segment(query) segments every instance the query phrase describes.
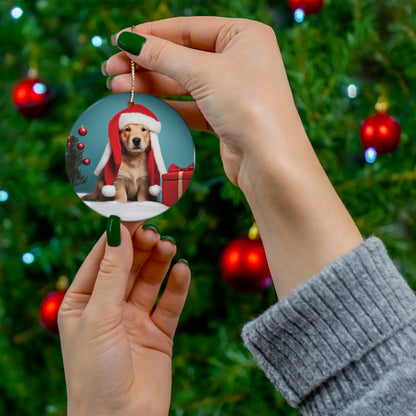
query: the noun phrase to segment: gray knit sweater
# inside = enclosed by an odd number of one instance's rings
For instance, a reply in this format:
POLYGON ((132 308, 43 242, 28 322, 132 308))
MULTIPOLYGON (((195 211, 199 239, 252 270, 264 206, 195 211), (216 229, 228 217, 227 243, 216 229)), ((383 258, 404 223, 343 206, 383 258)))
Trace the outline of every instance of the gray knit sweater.
POLYGON ((244 327, 242 335, 245 343, 266 375, 292 406, 300 408, 303 415, 380 416, 403 416, 416 415, 416 297, 390 259, 382 242, 372 236, 360 246, 326 268, 319 274, 244 327))

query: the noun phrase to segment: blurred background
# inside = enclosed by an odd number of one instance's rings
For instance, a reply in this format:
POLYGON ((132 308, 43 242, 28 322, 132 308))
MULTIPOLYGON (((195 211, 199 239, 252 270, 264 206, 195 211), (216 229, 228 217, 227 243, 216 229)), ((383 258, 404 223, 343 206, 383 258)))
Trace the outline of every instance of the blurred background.
MULTIPOLYGON (((66 415, 65 383, 58 336, 53 330, 60 289, 64 288, 66 278, 70 282, 87 253, 105 229, 106 219, 91 211, 76 197, 65 171, 65 152, 69 132, 76 119, 94 102, 110 94, 99 65, 116 51, 109 37, 123 28, 148 21, 182 15, 214 15, 255 19, 271 25, 276 31, 297 105, 312 143, 327 173, 365 237, 375 235, 383 239, 396 264, 416 290, 416 186, 416 113, 416 0, 386 0, 303 0, 226 0, 66 1, 42 0, 0 1, 0 108, 1 113, 0 160, 0 414, 19 415, 66 415), (52 291, 49 303, 42 303, 52 291)), ((188 191, 172 209, 151 221, 159 227, 162 234, 175 236, 178 244, 178 256, 189 260, 193 274, 191 289, 175 342, 173 368, 174 379, 171 415, 298 415, 273 388, 243 346, 240 336, 241 326, 277 300, 272 287, 261 290, 267 267, 259 255, 254 265, 235 272, 227 259, 220 265, 220 258, 230 244, 246 259, 256 241, 246 237, 253 224, 252 215, 239 190, 227 181, 220 162, 218 140, 210 134, 192 132, 196 147, 196 171, 188 191)))

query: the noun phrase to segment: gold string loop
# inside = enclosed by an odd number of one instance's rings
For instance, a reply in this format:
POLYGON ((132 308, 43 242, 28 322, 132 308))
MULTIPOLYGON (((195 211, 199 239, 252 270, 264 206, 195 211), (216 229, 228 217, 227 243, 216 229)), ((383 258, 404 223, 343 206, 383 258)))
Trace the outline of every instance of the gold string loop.
MULTIPOLYGON (((131 60, 131 90, 130 101, 127 103, 128 107, 132 107, 134 105, 134 101, 135 83, 135 73, 138 68, 133 60, 131 60)), ((135 26, 132 26, 131 28, 131 32, 134 32, 135 28, 135 26)))

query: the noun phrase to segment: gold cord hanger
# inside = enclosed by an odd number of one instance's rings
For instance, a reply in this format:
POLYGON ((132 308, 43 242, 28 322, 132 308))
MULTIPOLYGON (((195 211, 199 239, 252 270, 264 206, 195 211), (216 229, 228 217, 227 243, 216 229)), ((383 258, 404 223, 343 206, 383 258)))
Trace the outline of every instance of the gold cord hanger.
MULTIPOLYGON (((130 100, 127 105, 129 106, 127 107, 131 107, 134 105, 134 101, 135 83, 135 73, 136 69, 138 69, 134 61, 132 59, 131 62, 131 93, 130 100)), ((131 28, 131 32, 134 32, 135 26, 132 26, 131 28)))

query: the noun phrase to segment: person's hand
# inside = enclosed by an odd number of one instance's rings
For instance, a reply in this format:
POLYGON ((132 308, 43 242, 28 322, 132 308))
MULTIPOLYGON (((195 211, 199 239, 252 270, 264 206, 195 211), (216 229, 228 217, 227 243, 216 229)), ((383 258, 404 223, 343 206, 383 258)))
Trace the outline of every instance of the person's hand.
POLYGON ((303 127, 295 107, 274 32, 269 26, 251 20, 213 17, 194 17, 190 18, 176 18, 142 24, 135 27, 135 33, 145 36, 146 40, 139 55, 140 46, 144 39, 126 30, 116 44, 127 52, 131 50, 135 54, 122 52, 113 56, 106 62, 104 70, 108 75, 119 75, 112 79, 111 86, 114 92, 123 92, 131 90, 130 57, 142 68, 136 75, 136 90, 157 96, 168 97, 191 95, 195 101, 168 101, 182 116, 191 129, 211 130, 220 138, 221 154, 226 174, 233 183, 241 185, 243 169, 249 167, 253 158, 259 159, 269 155, 272 142, 280 138, 304 135, 303 127), (272 134, 265 134, 265 128, 273 124, 272 134))
POLYGON ((264 24, 248 20, 213 17, 185 17, 145 23, 135 27, 135 34, 126 29, 112 38, 123 52, 113 55, 103 66, 103 72, 114 76, 111 85, 114 92, 122 92, 131 90, 130 58, 141 67, 136 80, 136 90, 161 97, 192 96, 195 101, 180 102, 172 100, 168 101, 183 117, 191 129, 211 130, 219 137, 222 161, 228 178, 242 189, 257 222, 278 296, 283 297, 329 264, 360 244, 363 240, 351 217, 329 181, 309 141, 295 106, 274 31, 264 24))
POLYGON ((167 285, 155 310, 154 306, 162 283, 176 252, 176 247, 170 239, 161 240, 159 234, 153 229, 144 229, 137 224, 129 230, 121 225, 121 243, 117 246, 110 246, 104 234, 96 244, 84 262, 66 294, 61 306, 58 319, 67 386, 69 416, 107 416, 167 415, 171 397, 171 359, 174 333, 185 301, 190 281, 190 271, 186 263, 180 261, 172 268, 167 285))

